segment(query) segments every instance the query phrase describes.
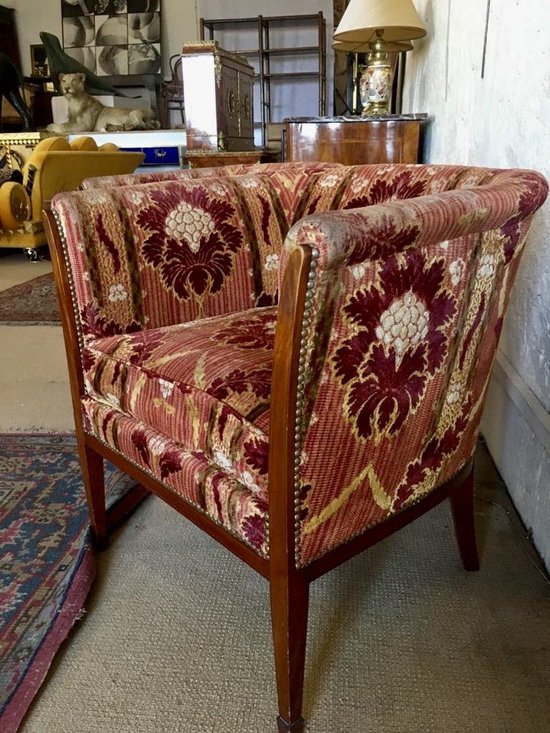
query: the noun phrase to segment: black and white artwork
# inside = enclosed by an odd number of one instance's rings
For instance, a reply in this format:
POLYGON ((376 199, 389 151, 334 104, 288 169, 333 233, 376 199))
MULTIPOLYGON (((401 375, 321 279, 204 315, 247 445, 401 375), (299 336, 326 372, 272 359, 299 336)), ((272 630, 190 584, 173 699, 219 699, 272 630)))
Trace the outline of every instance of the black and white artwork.
POLYGON ((83 64, 99 76, 142 75, 157 74, 161 72, 161 51, 160 0, 61 0, 62 16, 63 46, 66 53, 83 64))

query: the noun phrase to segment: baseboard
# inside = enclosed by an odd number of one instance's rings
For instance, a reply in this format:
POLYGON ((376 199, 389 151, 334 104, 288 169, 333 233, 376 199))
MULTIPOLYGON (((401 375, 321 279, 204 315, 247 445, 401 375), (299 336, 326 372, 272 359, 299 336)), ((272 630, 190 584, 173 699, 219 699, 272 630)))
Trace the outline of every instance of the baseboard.
POLYGON ((511 363, 503 353, 499 351, 493 369, 493 378, 497 380, 510 398, 525 421, 546 451, 550 454, 550 415, 520 376, 511 363))
POLYGON ((550 416, 542 404, 529 388, 504 354, 499 353, 494 367, 481 426, 489 451, 506 485, 511 498, 548 572, 550 572, 550 494, 547 489, 550 484, 550 416))

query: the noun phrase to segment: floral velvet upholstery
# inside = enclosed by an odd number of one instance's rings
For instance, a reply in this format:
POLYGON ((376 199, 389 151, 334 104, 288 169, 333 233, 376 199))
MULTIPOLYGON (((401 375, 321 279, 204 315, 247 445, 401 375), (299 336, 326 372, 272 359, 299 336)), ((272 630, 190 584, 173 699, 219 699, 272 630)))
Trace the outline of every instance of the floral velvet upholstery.
POLYGON ((271 398, 271 381, 277 347, 278 298, 283 294, 293 251, 300 249, 312 252, 299 350, 294 483, 296 566, 303 567, 410 505, 456 474, 472 457, 495 348, 531 218, 546 196, 546 183, 538 173, 449 166, 283 164, 212 175, 106 187, 55 196, 52 206, 61 233, 72 291, 82 382, 80 409, 84 430, 177 493, 261 556, 269 558, 270 467, 268 463, 271 419, 278 406, 271 398))
POLYGON ((46 218, 61 305, 82 474, 96 544, 105 545, 116 518, 105 510, 103 463, 107 458, 191 520, 269 580, 280 733, 304 733, 301 713, 310 583, 324 573, 449 498, 462 562, 467 571, 479 568, 475 537, 472 461, 486 389, 505 311, 533 214, 547 197, 547 183, 537 172, 453 166, 290 164, 183 172, 147 182, 141 177, 104 179, 102 186, 56 196, 46 218))
MULTIPOLYGON (((130 174, 124 174, 103 176, 86 179, 82 185, 82 189, 101 188, 108 186, 133 185, 140 183, 149 183, 192 178, 200 178, 213 176, 222 177, 248 174, 253 173, 267 173, 274 172, 280 169, 292 170, 292 168, 303 169, 303 163, 258 163, 246 164, 242 163, 223 166, 199 168, 161 170, 154 170, 130 174)), ((309 163, 307 169, 309 173, 341 166, 336 163, 320 163, 309 163)))

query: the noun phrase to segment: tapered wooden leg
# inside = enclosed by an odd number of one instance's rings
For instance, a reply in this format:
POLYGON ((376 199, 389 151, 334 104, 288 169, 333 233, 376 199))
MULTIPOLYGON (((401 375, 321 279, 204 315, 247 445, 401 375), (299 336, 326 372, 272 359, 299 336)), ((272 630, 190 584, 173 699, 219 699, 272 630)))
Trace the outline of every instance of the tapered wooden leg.
POLYGON ((474 479, 473 470, 468 477, 460 487, 450 495, 450 499, 457 542, 464 569, 471 571, 479 569, 479 561, 476 540, 474 514, 474 479))
POLYGON ((104 465, 103 457, 85 444, 81 444, 79 453, 83 480, 88 504, 88 508, 94 544, 99 549, 105 549, 108 544, 108 535, 105 492, 104 465))
POLYGON ((295 574, 291 577, 286 577, 271 579, 270 584, 272 624, 279 712, 277 723, 279 733, 303 733, 304 723, 301 714, 303 691, 306 641, 309 599, 309 584, 302 576, 295 574))

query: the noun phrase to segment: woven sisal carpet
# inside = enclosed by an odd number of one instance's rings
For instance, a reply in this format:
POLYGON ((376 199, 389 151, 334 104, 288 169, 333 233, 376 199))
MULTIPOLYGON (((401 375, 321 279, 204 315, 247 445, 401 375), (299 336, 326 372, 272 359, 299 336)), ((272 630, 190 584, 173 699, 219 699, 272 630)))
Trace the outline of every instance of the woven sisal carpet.
MULTIPOLYGON (((79 469, 74 436, 50 435, 2 434, 0 441, 0 732, 11 733, 17 730, 21 720, 43 680, 55 654, 79 616, 95 574, 95 559, 89 543, 87 513, 79 469)), ((131 482, 111 470, 108 489, 111 504, 126 492, 131 482)))
POLYGON ((53 273, 47 273, 24 283, 16 285, 6 290, 0 292, 0 324, 21 325, 25 324, 60 325, 60 314, 55 289, 53 273))
MULTIPOLYGON (((463 572, 456 551, 449 509, 445 505, 312 584, 304 709, 310 733, 546 733, 550 728, 550 587, 530 553, 529 543, 515 526, 498 476, 482 453, 479 465, 477 520, 482 567, 479 573, 463 572)), ((97 581, 89 598, 86 615, 54 663, 53 673, 35 701, 20 733, 274 733, 276 710, 267 583, 156 498, 144 503, 116 535, 108 551, 99 555, 97 581)))

